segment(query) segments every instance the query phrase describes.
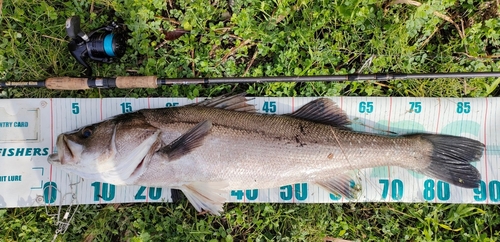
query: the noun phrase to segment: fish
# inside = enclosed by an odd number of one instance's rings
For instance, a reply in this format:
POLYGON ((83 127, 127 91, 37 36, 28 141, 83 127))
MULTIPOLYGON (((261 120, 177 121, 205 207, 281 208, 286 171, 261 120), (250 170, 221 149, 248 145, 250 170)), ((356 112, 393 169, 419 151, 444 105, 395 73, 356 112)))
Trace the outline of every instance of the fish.
POLYGON ((207 99, 199 103, 182 106, 140 110, 123 114, 58 135, 56 144, 57 152, 48 156, 48 162, 58 168, 87 179, 121 185, 164 186, 179 189, 196 209, 218 215, 223 211, 223 206, 231 190, 262 189, 307 182, 318 185, 331 193, 355 199, 362 188, 352 184, 361 181, 355 170, 385 166, 402 167, 463 188, 476 188, 480 185, 481 174, 472 164, 483 157, 484 144, 476 140, 464 137, 439 134, 419 133, 400 135, 384 135, 352 131, 351 121, 344 111, 329 98, 317 98, 290 114, 276 115, 258 113, 256 107, 250 104, 244 93, 207 99))

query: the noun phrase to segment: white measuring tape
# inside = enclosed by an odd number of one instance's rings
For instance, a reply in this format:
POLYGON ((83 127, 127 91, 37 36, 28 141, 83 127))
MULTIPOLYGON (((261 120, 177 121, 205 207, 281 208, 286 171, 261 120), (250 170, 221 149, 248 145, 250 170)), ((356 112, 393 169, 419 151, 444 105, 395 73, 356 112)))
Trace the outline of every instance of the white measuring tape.
MULTIPOLYGON (((0 174, 0 207, 25 207, 46 204, 54 205, 149 202, 171 201, 171 192, 168 187, 116 186, 112 184, 86 180, 70 186, 78 177, 66 173, 50 166, 47 162, 47 156, 53 152, 57 135, 85 125, 97 122, 114 115, 144 108, 170 107, 183 105, 201 100, 190 100, 183 98, 109 98, 105 99, 24 99, 0 100, 0 160, 3 168, 0 174), (65 198, 66 194, 77 193, 73 199, 65 198)), ((464 189, 397 167, 381 167, 360 170, 362 194, 355 202, 433 202, 456 203, 500 203, 500 189, 498 160, 500 153, 500 130, 497 130, 499 98, 480 98, 468 99, 446 98, 417 98, 335 97, 331 98, 352 118, 354 130, 386 134, 389 130, 400 134, 416 132, 438 133, 458 135, 478 140, 486 144, 486 151, 481 161, 474 163, 483 176, 480 187, 476 189, 464 189)), ((345 198, 330 193, 312 184, 298 183, 271 189, 232 190, 227 198, 227 202, 324 203, 348 202, 345 198)), ((292 112, 315 98, 269 98, 259 97, 249 102, 256 105, 260 112, 272 114, 282 114, 292 112)))

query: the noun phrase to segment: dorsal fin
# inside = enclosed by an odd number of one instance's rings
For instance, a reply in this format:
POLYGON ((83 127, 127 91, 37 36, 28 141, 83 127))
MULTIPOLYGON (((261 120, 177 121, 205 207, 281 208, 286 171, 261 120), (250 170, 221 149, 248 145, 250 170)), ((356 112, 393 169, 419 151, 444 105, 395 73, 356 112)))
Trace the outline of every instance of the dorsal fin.
POLYGON ((345 126, 351 124, 349 119, 342 109, 335 104, 332 100, 325 98, 320 98, 306 104, 291 114, 289 115, 292 117, 311 121, 333 126, 338 128, 349 129, 351 128, 345 126))
POLYGON ((235 111, 250 112, 256 112, 257 110, 254 105, 246 103, 250 100, 245 97, 246 93, 241 93, 235 95, 229 96, 225 96, 225 95, 217 97, 211 99, 207 99, 203 101, 198 103, 192 104, 194 106, 200 106, 217 108, 235 111))

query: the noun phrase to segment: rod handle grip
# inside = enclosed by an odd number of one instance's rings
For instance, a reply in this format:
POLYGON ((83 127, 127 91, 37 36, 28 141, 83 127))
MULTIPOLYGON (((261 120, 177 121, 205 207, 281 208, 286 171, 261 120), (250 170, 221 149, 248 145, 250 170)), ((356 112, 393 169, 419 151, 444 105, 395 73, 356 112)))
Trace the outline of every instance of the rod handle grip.
POLYGON ((45 85, 48 89, 63 90, 82 90, 89 89, 93 87, 102 87, 106 88, 115 87, 124 89, 131 88, 157 88, 157 76, 120 76, 115 78, 114 84, 102 86, 101 85, 89 87, 88 78, 61 77, 55 77, 49 78, 45 81, 45 85))
POLYGON ((116 78, 116 87, 121 88, 156 88, 158 87, 157 82, 157 77, 155 76, 119 76, 117 77, 116 78))
POLYGON ((87 78, 62 77, 54 77, 46 79, 45 84, 46 88, 50 89, 61 90, 80 90, 89 89, 89 87, 87 84, 87 78))

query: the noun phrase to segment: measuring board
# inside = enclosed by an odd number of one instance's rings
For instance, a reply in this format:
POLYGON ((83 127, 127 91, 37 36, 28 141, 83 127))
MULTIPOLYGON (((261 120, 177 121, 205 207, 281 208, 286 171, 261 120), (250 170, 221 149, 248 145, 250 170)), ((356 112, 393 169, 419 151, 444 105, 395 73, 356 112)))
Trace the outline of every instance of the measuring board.
MULTIPOLYGON (((77 183, 73 188, 79 204, 147 202, 171 201, 171 192, 169 187, 116 186, 111 184, 88 180, 81 180, 77 175, 71 175, 47 163, 47 156, 54 152, 57 135, 90 124, 97 122, 117 114, 129 112, 144 108, 174 107, 204 100, 200 98, 192 100, 184 98, 107 98, 105 99, 22 99, 0 100, 0 207, 23 207, 62 203, 67 204, 70 200, 64 201, 63 196, 70 191, 70 183, 77 183)), ((358 131, 386 134, 388 130, 401 134, 420 132, 458 135, 478 140, 486 144, 486 150, 481 160, 474 163, 482 175, 481 187, 474 189, 464 189, 397 167, 380 167, 361 170, 359 174, 362 180, 362 192, 355 202, 427 202, 460 203, 500 203, 499 163, 500 147, 499 109, 500 98, 480 98, 468 99, 446 98, 433 98, 331 97, 339 105, 353 121, 352 128, 358 131)), ((350 201, 340 196, 332 194, 313 184, 299 183, 268 189, 232 190, 227 198, 227 202, 324 203, 337 203, 350 201)), ((316 98, 279 98, 259 97, 249 101, 263 113, 276 114, 290 113, 316 98)))

